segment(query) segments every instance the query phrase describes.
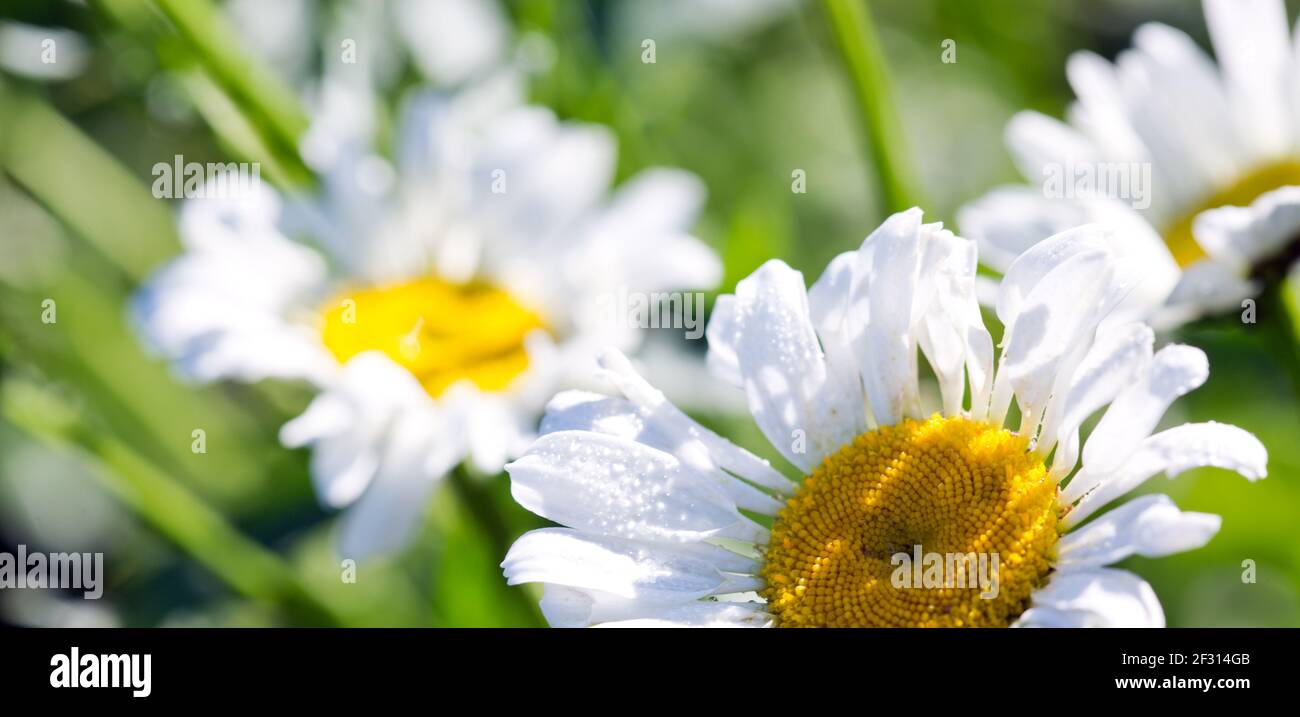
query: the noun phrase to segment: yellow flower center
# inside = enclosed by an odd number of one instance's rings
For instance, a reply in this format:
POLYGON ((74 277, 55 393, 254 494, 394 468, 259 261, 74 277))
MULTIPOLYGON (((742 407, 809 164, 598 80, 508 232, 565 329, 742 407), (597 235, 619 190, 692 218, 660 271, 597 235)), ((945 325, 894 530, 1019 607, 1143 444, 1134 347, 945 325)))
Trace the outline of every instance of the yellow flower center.
POLYGON ((1207 210, 1224 206, 1247 206, 1264 193, 1286 186, 1300 185, 1300 160, 1287 160, 1266 165, 1244 176, 1233 184, 1211 195, 1171 225, 1165 233, 1164 239, 1166 244, 1179 266, 1185 267, 1204 257, 1206 253, 1193 237, 1192 227, 1196 216, 1207 210))
POLYGON ((440 395, 447 387, 461 379, 468 379, 484 390, 502 390, 529 365, 523 339, 533 330, 544 328, 541 318, 502 290, 484 283, 454 284, 434 278, 421 278, 409 282, 361 290, 341 296, 322 309, 322 338, 326 346, 341 363, 366 350, 379 350, 410 371, 432 397, 440 395))
POLYGON ((1043 463, 1022 438, 1002 428, 964 418, 935 416, 925 421, 908 420, 859 435, 811 472, 774 522, 762 572, 767 585, 762 593, 779 626, 1006 626, 1027 608, 1030 595, 1046 578, 1057 537, 1056 487, 1043 463))

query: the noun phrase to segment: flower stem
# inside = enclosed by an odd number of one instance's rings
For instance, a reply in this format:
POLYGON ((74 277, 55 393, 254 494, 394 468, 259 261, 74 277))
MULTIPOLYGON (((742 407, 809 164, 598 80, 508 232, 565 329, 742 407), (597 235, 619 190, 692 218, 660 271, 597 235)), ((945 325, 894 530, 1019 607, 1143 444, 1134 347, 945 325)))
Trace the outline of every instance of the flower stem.
POLYGON ((865 0, 821 0, 840 56, 849 76, 856 99, 864 139, 873 158, 874 180, 878 188, 881 207, 888 212, 900 211, 921 204, 922 198, 909 156, 889 81, 885 59, 865 0))

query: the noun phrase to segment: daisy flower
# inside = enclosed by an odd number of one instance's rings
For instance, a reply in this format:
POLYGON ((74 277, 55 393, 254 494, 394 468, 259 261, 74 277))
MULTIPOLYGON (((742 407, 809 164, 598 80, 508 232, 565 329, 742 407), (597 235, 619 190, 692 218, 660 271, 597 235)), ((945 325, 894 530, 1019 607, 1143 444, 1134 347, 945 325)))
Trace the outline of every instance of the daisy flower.
POLYGON ((1127 304, 1159 328, 1211 313, 1240 309, 1242 300, 1259 292, 1261 279, 1276 280, 1300 253, 1300 108, 1300 50, 1288 36, 1285 8, 1281 0, 1205 0, 1204 10, 1218 65, 1183 32, 1155 22, 1143 25, 1135 33, 1133 47, 1120 53, 1113 65, 1090 52, 1074 53, 1065 69, 1078 100, 1068 110, 1068 124, 1034 112, 1019 113, 1007 127, 1007 143, 1022 174, 1036 184, 1063 173, 1066 184, 1082 171, 1099 183, 1102 173, 1134 169, 1127 193, 1121 178, 1107 191, 1080 189, 1088 197, 1066 199, 1046 187, 1002 187, 964 209, 958 217, 962 231, 980 242, 982 258, 989 267, 1004 271, 1021 252, 1043 237, 1085 222, 1105 222, 1117 227, 1115 251, 1139 261, 1148 273, 1127 304))
POLYGON ((631 351, 642 335, 637 326, 611 321, 596 309, 615 291, 659 292, 716 285, 722 269, 712 251, 687 233, 703 202, 702 184, 691 174, 669 169, 646 169, 609 194, 616 148, 611 133, 599 126, 560 122, 548 110, 516 103, 508 85, 491 85, 456 95, 423 97, 410 105, 394 167, 345 138, 349 122, 322 122, 305 141, 323 174, 321 196, 306 201, 279 196, 260 186, 238 198, 187 200, 179 216, 184 252, 149 278, 132 303, 134 318, 148 344, 194 381, 302 379, 319 391, 304 413, 284 426, 280 437, 288 447, 312 446, 311 473, 320 500, 329 507, 348 508, 341 530, 341 555, 357 558, 400 547, 419 517, 437 480, 467 457, 476 470, 492 474, 529 443, 547 397, 567 385, 576 366, 589 379, 594 348, 610 341, 631 351))
POLYGON ((542 609, 552 625, 867 626, 1162 626, 1164 614, 1149 584, 1130 572, 1107 566, 1133 555, 1159 556, 1200 547, 1219 529, 1218 516, 1180 511, 1165 495, 1144 496, 1083 522, 1154 475, 1208 465, 1232 469, 1253 480, 1265 476, 1266 450, 1250 433, 1219 423, 1187 424, 1152 433, 1169 404, 1207 379, 1207 358, 1195 348, 1175 344, 1153 352, 1153 333, 1145 324, 1115 320, 1112 312, 1127 290, 1103 229, 1085 225, 1036 244, 1010 266, 1000 286, 996 312, 1006 328, 998 364, 974 294, 976 244, 930 223, 914 208, 891 217, 856 250, 841 254, 807 292, 801 275, 778 260, 768 262, 719 300, 708 330, 710 364, 720 378, 744 389, 753 418, 773 447, 805 476, 794 483, 771 465, 694 422, 639 376, 616 350, 601 355, 602 372, 621 397, 565 391, 550 402, 537 443, 507 468, 519 504, 564 526, 527 532, 509 551, 502 565, 509 583, 543 583, 542 609), (920 547, 927 553, 998 556, 997 594, 986 599, 978 588, 894 586, 897 555, 920 547), (920 356, 937 379, 937 396, 922 391, 920 356), (1105 407, 1085 445, 1079 427, 1105 407))
POLYGON ((425 79, 437 87, 459 86, 489 74, 507 62, 512 45, 511 28, 503 8, 494 0, 350 0, 326 5, 305 0, 282 0, 273 4, 254 0, 232 0, 224 5, 231 21, 249 48, 270 62, 297 87, 311 84, 314 66, 319 65, 327 73, 340 71, 338 59, 345 50, 353 55, 360 79, 373 86, 390 87, 397 81, 405 55, 425 79), (320 33, 304 32, 305 28, 318 28, 320 33), (325 42, 316 45, 321 35, 325 42))

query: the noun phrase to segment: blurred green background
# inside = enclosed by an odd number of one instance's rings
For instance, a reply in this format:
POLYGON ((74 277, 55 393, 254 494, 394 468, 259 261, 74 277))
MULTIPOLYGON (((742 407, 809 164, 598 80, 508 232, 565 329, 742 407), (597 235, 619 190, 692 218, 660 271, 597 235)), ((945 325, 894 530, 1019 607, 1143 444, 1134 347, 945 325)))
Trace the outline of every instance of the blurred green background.
MULTIPOLYGON (((531 588, 506 588, 497 566, 509 542, 541 521, 511 503, 506 478, 456 474, 431 504, 422 534, 399 557, 360 566, 356 584, 344 583, 330 543, 334 516, 317 506, 306 471, 306 454, 280 448, 275 431, 310 399, 305 389, 281 384, 183 386, 160 361, 146 357, 126 323, 123 302, 141 278, 177 250, 174 203, 150 196, 151 166, 181 153, 189 161, 259 160, 266 178, 286 186, 311 183, 291 143, 307 121, 299 99, 322 65, 322 47, 352 3, 270 0, 223 5, 197 0, 0 1, 0 550, 104 551, 109 581, 103 601, 85 601, 51 591, 0 592, 0 620, 31 625, 374 625, 517 626, 542 624, 531 588), (21 26, 60 38, 61 75, 44 78, 25 61, 21 26), (189 450, 195 428, 206 430, 207 453, 189 450), (57 324, 40 321, 46 299, 57 301, 57 324)), ((528 63, 530 96, 564 117, 608 124, 618 136, 621 178, 649 165, 678 166, 699 174, 709 189, 708 207, 695 233, 717 249, 726 264, 723 292, 769 257, 783 258, 812 281, 833 255, 853 247, 886 215, 855 99, 822 4, 789 0, 682 2, 630 0, 521 0, 499 4, 528 63), (642 63, 642 38, 656 39, 656 63, 642 63), (791 192, 793 171, 806 172, 807 193, 791 192)), ((998 184, 1018 181, 1001 140, 1004 123, 1020 108, 1060 115, 1070 99, 1063 63, 1078 48, 1113 58, 1143 21, 1158 20, 1186 30, 1206 46, 1200 3, 1174 0, 902 0, 870 3, 926 215, 950 223, 958 206, 998 184), (944 40, 955 40, 956 63, 941 62, 944 40)), ((1170 558, 1129 562, 1157 590, 1171 626, 1300 626, 1300 403, 1295 386, 1258 325, 1202 321, 1169 338, 1202 346, 1211 358, 1210 382, 1175 406, 1165 421, 1229 421, 1256 433, 1270 450, 1270 478, 1254 485, 1224 471, 1200 470, 1147 486, 1170 494, 1182 508, 1222 514, 1223 530, 1206 548, 1170 558), (1241 582, 1242 561, 1256 561, 1257 583, 1241 582)), ((381 95, 387 132, 403 97, 426 82, 398 48, 398 63, 381 95)), ((773 457, 748 419, 719 414, 699 417, 754 451, 773 457)))

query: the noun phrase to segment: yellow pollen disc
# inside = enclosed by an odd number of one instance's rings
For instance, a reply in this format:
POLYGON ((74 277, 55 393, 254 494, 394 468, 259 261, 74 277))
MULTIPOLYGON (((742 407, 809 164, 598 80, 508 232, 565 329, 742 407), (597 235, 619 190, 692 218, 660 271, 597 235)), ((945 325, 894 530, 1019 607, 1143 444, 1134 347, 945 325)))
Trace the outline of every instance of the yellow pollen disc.
POLYGON ((1045 581, 1057 539, 1056 489, 1038 455, 1028 450, 1026 440, 1004 429, 960 417, 935 416, 925 421, 908 420, 859 435, 811 472, 774 522, 762 572, 767 586, 762 593, 778 626, 1006 626, 1027 609, 1031 592, 1045 581), (901 553, 913 557, 919 544, 922 555, 932 554, 942 560, 945 582, 899 582, 902 570, 917 571, 896 557, 901 553), (997 578, 996 591, 981 588, 979 573, 997 578), (959 579, 960 564, 954 557, 974 560, 959 579), (977 568, 982 554, 986 569, 977 568))
POLYGON ((429 394, 436 397, 457 380, 468 379, 484 390, 502 390, 529 365, 523 339, 533 330, 545 328, 539 316, 516 302, 507 292, 483 283, 454 284, 433 278, 423 278, 403 283, 367 289, 337 297, 322 310, 322 336, 325 345, 341 363, 366 350, 380 350, 415 375, 429 394))
POLYGON ((1164 241, 1180 267, 1185 267, 1204 257, 1205 253, 1201 246, 1194 240, 1192 228, 1195 217, 1204 211, 1223 206, 1247 206, 1264 193, 1286 186, 1300 185, 1300 161, 1289 160, 1266 165, 1246 175, 1233 184, 1220 190, 1207 198, 1171 225, 1165 233, 1164 241))

